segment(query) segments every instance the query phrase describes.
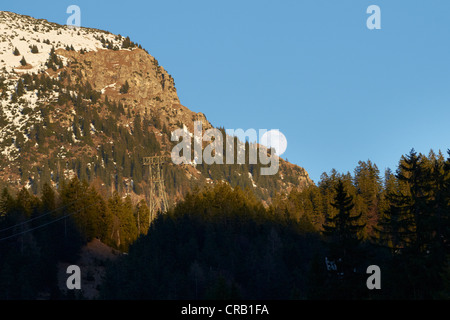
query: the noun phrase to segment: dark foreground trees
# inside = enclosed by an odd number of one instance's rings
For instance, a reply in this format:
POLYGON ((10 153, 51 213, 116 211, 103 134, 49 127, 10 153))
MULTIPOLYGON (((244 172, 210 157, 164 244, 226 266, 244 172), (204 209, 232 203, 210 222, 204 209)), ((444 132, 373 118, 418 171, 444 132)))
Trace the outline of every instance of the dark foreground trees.
POLYGON ((381 242, 392 250, 393 258, 393 271, 395 269, 397 286, 395 293, 402 297, 417 299, 428 299, 449 296, 449 282, 445 275, 449 272, 448 262, 450 251, 450 158, 445 160, 442 154, 437 155, 432 153, 427 157, 412 150, 408 155, 402 157, 396 174, 397 182, 396 186, 387 196, 389 200, 389 205, 380 225, 381 242))
MULTIPOLYGON (((93 239, 97 238, 114 248, 127 252, 129 246, 139 236, 138 227, 135 211, 139 210, 139 215, 148 219, 148 208, 142 204, 134 208, 129 198, 122 199, 117 193, 110 200, 105 199, 91 186, 86 183, 75 178, 61 184, 59 190, 55 190, 48 184, 44 184, 40 198, 31 194, 24 188, 13 196, 5 188, 0 196, 0 300, 9 299, 38 299, 44 296, 53 299, 68 298, 62 295, 58 287, 57 276, 57 266, 59 262, 75 263, 82 246, 93 239)), ((148 228, 148 223, 140 223, 140 233, 145 234, 148 228)))
POLYGON ((224 183, 216 187, 189 195, 168 214, 158 216, 146 236, 140 238, 130 249, 129 255, 125 257, 110 269, 102 290, 103 298, 114 299, 286 299, 307 297, 307 285, 312 257, 323 250, 318 234, 307 232, 310 227, 294 221, 287 221, 284 217, 272 215, 254 197, 250 191, 243 191, 239 188, 233 189, 224 183))
POLYGON ((255 197, 250 189, 231 188, 228 184, 221 183, 201 191, 195 190, 166 214, 159 214, 153 221, 144 200, 133 204, 129 197, 124 198, 117 193, 106 199, 87 183, 75 179, 61 182, 57 191, 45 183, 38 198, 25 189, 13 194, 4 189, 0 196, 0 299, 37 299, 42 292, 49 292, 51 298, 62 298, 57 286, 56 267, 59 261, 75 262, 80 247, 95 237, 111 246, 129 252, 108 267, 106 280, 101 287, 101 297, 109 299, 361 299, 450 299, 450 159, 434 152, 427 156, 412 151, 401 159, 396 174, 388 169, 382 182, 375 164, 360 161, 354 176, 333 171, 323 175, 320 183, 301 192, 295 191, 286 196, 278 195, 273 205, 267 208, 255 197), (381 269, 381 290, 370 290, 366 287, 367 269, 372 264, 381 269))
POLYGON ((362 240, 359 234, 364 227, 361 221, 362 212, 356 215, 352 215, 352 210, 354 207, 353 197, 348 194, 342 181, 339 179, 335 191, 336 194, 331 205, 336 211, 326 216, 326 222, 323 226, 328 248, 328 254, 326 258, 333 267, 328 267, 328 274, 329 280, 327 284, 329 296, 340 299, 345 298, 356 298, 361 295, 365 285, 363 272, 365 268, 362 249, 360 245, 362 240))

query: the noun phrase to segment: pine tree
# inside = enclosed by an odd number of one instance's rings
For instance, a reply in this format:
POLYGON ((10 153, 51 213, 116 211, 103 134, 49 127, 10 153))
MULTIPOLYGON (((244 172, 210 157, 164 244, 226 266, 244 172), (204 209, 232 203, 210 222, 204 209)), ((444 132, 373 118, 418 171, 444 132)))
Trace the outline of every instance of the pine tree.
POLYGON ((75 114, 73 121, 72 127, 75 139, 77 140, 81 140, 82 139, 80 129, 79 120, 77 116, 75 114))
MULTIPOLYGON (((444 159, 444 157, 440 151, 438 155, 434 156, 430 153, 429 159, 431 160, 430 169, 430 176, 432 187, 430 191, 431 200, 430 204, 433 210, 433 216, 431 220, 434 236, 433 251, 440 250, 444 254, 450 253, 450 171, 450 158, 444 159)), ((447 151, 450 157, 450 149, 447 151)))
POLYGON ((27 65, 27 61, 26 61, 24 56, 23 56, 20 62, 20 63, 22 66, 26 66, 27 65))
POLYGON ((389 220, 391 209, 391 195, 396 193, 398 190, 398 180, 395 175, 390 168, 385 169, 383 189, 380 199, 379 212, 380 212, 379 221, 378 225, 374 228, 375 230, 375 237, 371 238, 379 244, 385 247, 394 248, 393 240, 393 236, 391 230, 391 226, 389 222, 386 222, 389 220))
POLYGON ((415 153, 414 149, 406 156, 402 156, 397 173, 396 177, 399 183, 398 191, 389 195, 390 206, 388 214, 383 222, 385 227, 391 234, 394 248, 401 249, 409 248, 417 253, 427 251, 426 247, 429 240, 425 238, 430 235, 428 228, 431 226, 427 224, 431 213, 429 208, 430 200, 429 194, 430 186, 425 169, 423 165, 423 155, 415 153))
POLYGON ((364 229, 363 236, 365 238, 371 237, 375 235, 375 227, 377 226, 379 217, 379 208, 382 189, 382 185, 378 167, 369 160, 366 162, 360 161, 354 172, 354 185, 356 189, 356 196, 355 203, 357 211, 362 213, 361 221, 366 225, 364 229))
POLYGON ((138 227, 138 230, 139 234, 147 234, 150 224, 150 213, 149 209, 145 200, 141 200, 136 207, 135 213, 136 223, 138 227))
POLYGON ((124 40, 122 44, 122 48, 126 49, 127 48, 132 48, 133 46, 133 44, 128 36, 127 36, 125 40, 124 40))
POLYGON ((336 187, 335 188, 336 194, 331 205, 338 212, 333 216, 327 215, 325 224, 323 226, 324 230, 324 234, 330 241, 330 259, 337 261, 338 268, 338 272, 346 275, 352 272, 357 262, 356 260, 357 248, 362 239, 358 235, 364 226, 364 225, 360 223, 361 213, 353 217, 351 213, 354 207, 353 197, 349 195, 345 189, 343 181, 339 179, 336 187))
POLYGON ((340 179, 335 189, 336 193, 334 200, 330 205, 337 210, 337 214, 333 217, 328 216, 324 225, 323 224, 325 234, 334 238, 343 246, 356 242, 360 242, 361 239, 359 238, 357 233, 362 226, 362 225, 358 223, 361 217, 361 214, 355 216, 351 216, 351 212, 354 207, 353 197, 349 195, 345 189, 343 182, 340 179))
POLYGON ((23 81, 20 79, 19 79, 16 92, 18 97, 24 96, 22 95, 25 93, 23 81))
POLYGON ((112 230, 112 237, 114 240, 117 247, 123 250, 128 250, 129 245, 137 238, 138 234, 136 222, 134 218, 131 200, 129 196, 123 202, 118 192, 115 192, 113 196, 108 200, 108 206, 113 216, 114 222, 112 230))
POLYGON ((14 200, 12 196, 10 194, 7 188, 4 188, 0 197, 0 224, 4 221, 7 215, 12 209, 14 206, 14 200))
POLYGON ((33 207, 35 206, 37 199, 29 193, 29 191, 24 187, 18 192, 16 202, 16 207, 28 218, 32 215, 33 211, 33 207))
POLYGON ((428 158, 421 154, 417 154, 413 149, 408 155, 402 156, 397 172, 398 186, 396 192, 389 194, 390 206, 382 222, 383 232, 389 236, 390 244, 394 254, 394 261, 399 280, 399 285, 403 290, 400 294, 404 297, 419 299, 430 298, 432 293, 441 286, 440 275, 445 264, 445 244, 444 235, 441 231, 446 228, 446 217, 448 213, 448 202, 445 198, 447 176, 443 159, 437 159, 433 152, 428 158))
POLYGON ((43 209, 44 212, 48 212, 53 211, 56 207, 56 198, 55 193, 53 189, 49 184, 48 182, 45 182, 42 188, 42 192, 41 201, 43 209))
POLYGON ((18 49, 17 50, 17 46, 13 52, 14 55, 16 56, 20 56, 20 53, 18 49))
POLYGON ((120 93, 125 94, 129 93, 128 92, 130 87, 128 81, 126 81, 124 85, 123 84, 120 90, 120 93))

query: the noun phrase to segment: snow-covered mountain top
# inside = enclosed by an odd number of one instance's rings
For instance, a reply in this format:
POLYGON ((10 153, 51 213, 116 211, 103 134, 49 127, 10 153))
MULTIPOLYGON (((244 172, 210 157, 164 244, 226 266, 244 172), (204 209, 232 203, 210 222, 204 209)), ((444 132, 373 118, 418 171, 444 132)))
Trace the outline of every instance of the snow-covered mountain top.
POLYGON ((38 72, 43 70, 48 59, 51 49, 60 49, 72 48, 78 51, 83 49, 87 51, 93 51, 107 47, 105 43, 109 43, 120 48, 123 41, 123 38, 101 30, 85 28, 76 28, 52 23, 42 19, 38 19, 10 12, 0 11, 0 69, 3 72, 38 72), (21 63, 23 57, 28 64, 24 67, 21 63), (37 49, 37 53, 31 52, 34 45, 37 49), (15 52, 16 47, 18 51, 15 52))

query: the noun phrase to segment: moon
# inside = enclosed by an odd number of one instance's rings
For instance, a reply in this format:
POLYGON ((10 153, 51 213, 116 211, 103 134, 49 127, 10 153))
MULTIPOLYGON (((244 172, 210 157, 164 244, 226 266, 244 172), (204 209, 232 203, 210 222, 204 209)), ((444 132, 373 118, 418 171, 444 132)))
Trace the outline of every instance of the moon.
POLYGON ((284 134, 277 129, 275 130, 276 129, 265 132, 260 139, 260 144, 261 144, 269 148, 274 148, 277 156, 281 156, 286 151, 287 147, 287 140, 284 134))

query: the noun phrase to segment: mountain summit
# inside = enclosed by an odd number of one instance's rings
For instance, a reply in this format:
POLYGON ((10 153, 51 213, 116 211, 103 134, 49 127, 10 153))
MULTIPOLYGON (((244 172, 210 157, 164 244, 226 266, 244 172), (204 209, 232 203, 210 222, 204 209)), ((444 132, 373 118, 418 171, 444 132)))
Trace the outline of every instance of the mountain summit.
MULTIPOLYGON (((38 194, 44 183, 49 182, 56 187, 64 180, 76 176, 96 185, 105 195, 117 191, 122 194, 128 193, 136 200, 147 198, 148 176, 142 161, 144 157, 169 153, 175 144, 170 139, 171 132, 178 128, 184 128, 193 132, 194 121, 201 121, 205 130, 213 127, 202 113, 195 113, 180 103, 172 76, 146 50, 126 37, 95 29, 83 28, 73 28, 9 12, 0 12, 0 180, 5 185, 17 188, 25 187, 38 194)), ((275 176, 260 176, 259 171, 260 165, 209 165, 192 163, 188 165, 167 165, 164 169, 165 186, 171 201, 175 201, 194 188, 224 180, 234 186, 254 189, 256 195, 268 203, 276 193, 286 193, 295 188, 302 189, 313 183, 304 169, 280 159, 280 170, 275 176)))

